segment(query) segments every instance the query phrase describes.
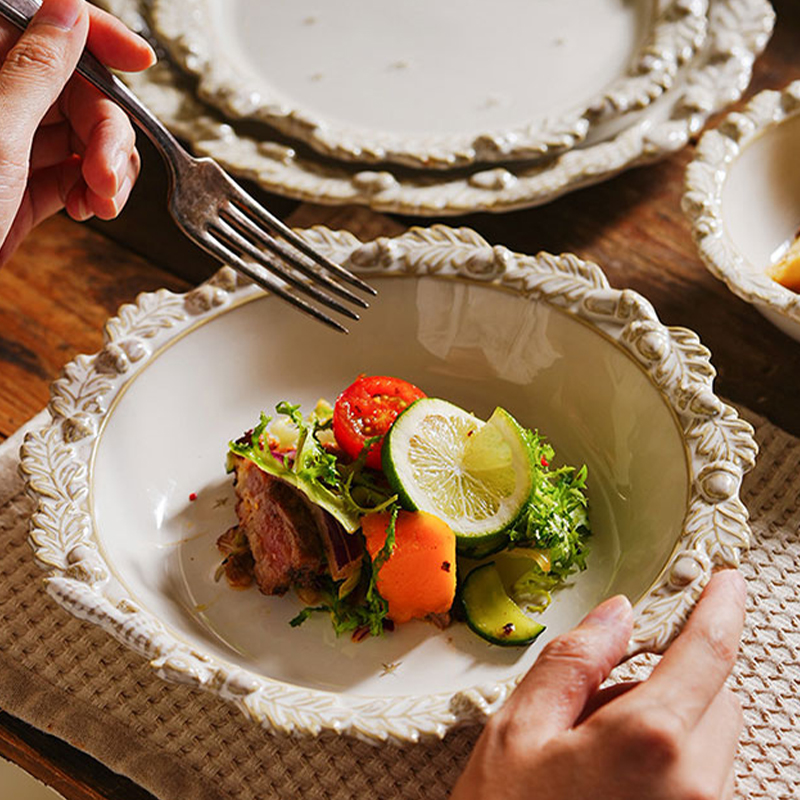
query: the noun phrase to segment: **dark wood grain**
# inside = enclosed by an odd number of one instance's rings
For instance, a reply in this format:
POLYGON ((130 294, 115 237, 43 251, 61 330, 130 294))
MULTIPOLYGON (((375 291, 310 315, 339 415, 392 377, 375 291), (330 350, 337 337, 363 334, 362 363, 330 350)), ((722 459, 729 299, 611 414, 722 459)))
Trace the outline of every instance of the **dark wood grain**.
MULTIPOLYGON (((156 800, 152 795, 129 780, 112 772, 96 761, 51 735, 41 732, 5 713, 0 712, 0 756, 16 763, 39 780, 53 788, 69 800, 156 800)), ((0 795, 6 800, 17 800, 7 797, 0 786, 0 795)))
MULTIPOLYGON (((702 267, 680 209, 684 170, 695 148, 691 146, 661 163, 633 170, 599 186, 579 191, 544 207, 497 216, 483 214, 441 220, 451 225, 473 227, 489 240, 523 252, 573 252, 600 263, 614 286, 634 288, 648 297, 665 323, 693 328, 713 353, 720 393, 759 412, 795 435, 800 435, 800 345, 777 331, 747 304, 737 299, 702 267)), ((118 221, 81 226, 60 216, 42 225, 0 273, 0 441, 46 404, 49 385, 64 364, 80 352, 95 352, 102 343, 102 322, 137 293, 163 286, 179 291, 211 273, 216 265, 182 237, 165 211, 166 180, 158 155, 143 145, 144 172, 127 209, 118 221)), ((0 753, 20 764, 72 800, 152 800, 151 796, 68 746, 0 712, 0 753)), ((793 0, 777 1, 778 25, 769 47, 757 63, 748 97, 764 88, 781 88, 800 75, 800 4, 793 0)), ((420 220, 386 217, 361 209, 327 209, 258 193, 267 206, 300 226, 321 223, 350 229, 364 238, 393 234, 420 220)))
POLYGON ((178 291, 184 291, 188 283, 170 273, 155 267, 107 238, 62 216, 58 216, 46 222, 25 242, 9 264, 0 270, 0 440, 7 437, 48 402, 49 385, 68 361, 80 352, 95 353, 102 345, 102 328, 105 321, 122 303, 131 301, 138 293, 163 286, 178 291))

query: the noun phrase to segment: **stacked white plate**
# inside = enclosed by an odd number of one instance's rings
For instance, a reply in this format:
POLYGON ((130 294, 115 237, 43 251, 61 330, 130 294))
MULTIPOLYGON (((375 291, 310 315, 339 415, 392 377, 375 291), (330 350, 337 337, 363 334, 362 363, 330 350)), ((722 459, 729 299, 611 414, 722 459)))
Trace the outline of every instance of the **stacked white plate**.
POLYGON ((490 5, 474 0, 390 3, 386 0, 306 0, 291 3, 260 0, 101 0, 101 4, 155 41, 165 56, 157 68, 127 79, 144 101, 199 154, 211 155, 234 174, 254 179, 267 190, 324 203, 362 203, 381 210, 420 215, 460 214, 475 211, 501 211, 532 206, 680 149, 710 116, 740 97, 750 79, 753 61, 767 43, 775 18, 768 0, 655 0, 627 3, 620 0, 500 0, 490 5))

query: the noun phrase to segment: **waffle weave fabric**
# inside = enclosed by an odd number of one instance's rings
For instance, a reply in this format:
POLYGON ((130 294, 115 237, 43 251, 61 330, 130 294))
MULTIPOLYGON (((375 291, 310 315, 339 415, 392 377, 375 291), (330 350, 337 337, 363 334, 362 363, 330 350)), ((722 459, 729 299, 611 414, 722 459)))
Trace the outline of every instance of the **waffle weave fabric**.
MULTIPOLYGON (((0 447, 0 708, 81 748, 117 772, 125 774, 163 800, 263 800, 267 798, 317 800, 354 800, 366 797, 439 799, 447 796, 477 736, 477 729, 457 730, 442 742, 378 747, 334 735, 304 739, 271 734, 247 721, 237 710, 211 695, 160 680, 143 660, 101 630, 70 616, 46 595, 26 539, 31 506, 16 470, 24 428, 0 447)), ((761 453, 756 467, 746 478, 743 497, 751 513, 754 542, 741 567, 749 583, 748 621, 741 654, 731 682, 744 704, 745 724, 737 764, 737 798, 783 800, 800 795, 800 667, 800 441, 758 417, 742 412, 755 427, 761 453)), ((615 681, 646 677, 655 659, 642 656, 615 670, 615 681)), ((25 429, 44 425, 45 415, 38 416, 25 429)))

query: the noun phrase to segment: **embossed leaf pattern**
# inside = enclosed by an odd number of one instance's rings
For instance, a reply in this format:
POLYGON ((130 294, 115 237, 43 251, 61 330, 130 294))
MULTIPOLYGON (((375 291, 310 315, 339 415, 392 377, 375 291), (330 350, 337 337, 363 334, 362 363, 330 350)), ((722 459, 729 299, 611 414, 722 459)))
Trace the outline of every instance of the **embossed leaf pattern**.
POLYGON ((156 619, 139 611, 135 608, 127 609, 116 607, 94 587, 77 580, 60 576, 49 576, 45 581, 47 592, 60 604, 79 618, 98 625, 145 658, 152 658, 161 654, 165 649, 170 650, 179 649, 180 645, 171 637, 166 637, 164 629, 156 619))
POLYGON ((65 367, 63 377, 55 382, 51 390, 51 410, 59 416, 67 418, 77 413, 101 413, 104 409, 101 400, 112 390, 112 384, 108 377, 95 371, 93 367, 93 359, 82 354, 65 367))
POLYGON ((39 498, 51 500, 61 500, 77 503, 84 499, 88 491, 88 471, 85 463, 76 459, 72 448, 64 444, 58 426, 51 426, 42 430, 28 435, 23 446, 22 468, 30 487, 39 498))
POLYGON ((732 498, 715 504, 700 502, 693 504, 686 522, 686 528, 692 542, 706 552, 715 566, 726 567, 739 567, 740 552, 749 547, 750 541, 747 510, 738 498, 732 498))
POLYGON ((136 304, 128 304, 121 307, 117 316, 109 321, 106 326, 106 336, 113 341, 128 337, 143 338, 151 338, 165 329, 170 328, 186 319, 183 298, 165 289, 161 289, 155 292, 140 295, 136 304))
POLYGON ((699 418, 694 419, 686 426, 686 438, 694 447, 697 454, 709 461, 729 461, 741 470, 750 470, 754 464, 757 451, 751 426, 739 418, 734 409, 724 404, 721 416, 713 420, 699 418))
POLYGON ((464 269, 470 259, 475 258, 479 250, 491 251, 490 245, 474 231, 466 228, 456 229, 440 225, 436 225, 429 228, 415 228, 395 239, 400 259, 405 266, 414 272, 429 272, 456 271, 464 269))
POLYGON ((739 32, 738 41, 731 42, 731 52, 734 47, 758 48, 763 46, 764 39, 769 37, 773 27, 775 13, 771 6, 766 9, 759 8, 747 0, 731 0, 725 4, 721 4, 717 12, 726 29, 739 32))
POLYGON ((35 546, 37 560, 58 569, 65 569, 67 565, 67 555, 73 548, 87 539, 90 532, 90 519, 83 509, 88 491, 88 471, 85 464, 75 459, 73 450, 64 443, 56 426, 27 436, 23 448, 22 468, 30 488, 38 498, 37 506, 32 518, 30 537, 35 546))
POLYGON ((716 373, 711 363, 711 353, 701 342, 696 333, 687 329, 672 327, 669 332, 674 346, 679 352, 679 362, 681 366, 681 375, 684 380, 709 386, 716 373))
POLYGON ((533 258, 519 258, 517 262, 529 274, 525 276, 524 283, 526 290, 553 301, 559 305, 568 305, 577 303, 589 290, 608 288, 608 282, 601 270, 596 265, 585 261, 572 254, 557 256, 541 253, 533 258))
POLYGON ((646 604, 637 605, 637 625, 629 646, 629 655, 641 652, 662 652, 669 644, 675 633, 685 622, 702 589, 699 581, 677 592, 664 587, 656 591, 648 598, 646 604))
POLYGON ((333 231, 323 226, 315 226, 309 229, 298 231, 299 235, 309 244, 329 258, 338 263, 346 261, 351 252, 361 245, 361 241, 353 234, 348 231, 333 231))
POLYGON ((334 696, 327 693, 316 693, 299 690, 293 690, 285 685, 277 685, 266 683, 254 692, 236 701, 252 719, 268 720, 272 727, 282 732, 291 733, 301 730, 317 734, 325 728, 346 728, 353 722, 351 711, 336 702, 334 696))
POLYGON ((672 84, 679 65, 697 50, 706 26, 707 0, 665 0, 657 6, 646 35, 628 69, 606 92, 600 93, 585 107, 551 114, 549 119, 537 116, 501 131, 417 134, 372 130, 331 118, 319 118, 311 108, 297 107, 275 91, 275 86, 221 49, 218 37, 212 36, 214 14, 208 0, 151 0, 149 17, 159 39, 180 66, 198 79, 197 94, 231 119, 258 119, 294 138, 304 139, 317 151, 335 159, 376 165, 390 161, 417 168, 448 168, 469 166, 477 161, 499 161, 529 159, 544 155, 555 155, 585 139, 591 117, 644 105, 672 84))
POLYGON ((79 544, 85 542, 90 531, 91 523, 89 516, 76 510, 74 505, 53 503, 47 506, 45 510, 32 515, 30 538, 36 549, 36 557, 39 562, 58 569, 66 569, 67 565, 66 554, 79 544))

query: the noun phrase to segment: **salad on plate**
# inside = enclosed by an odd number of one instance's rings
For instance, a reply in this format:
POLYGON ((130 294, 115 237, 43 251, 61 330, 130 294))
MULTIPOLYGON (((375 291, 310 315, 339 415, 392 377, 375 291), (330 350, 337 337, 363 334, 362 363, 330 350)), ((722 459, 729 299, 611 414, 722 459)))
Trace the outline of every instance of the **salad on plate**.
POLYGON ((341 393, 333 406, 321 399, 309 414, 290 402, 278 403, 274 417, 262 413, 257 425, 229 445, 228 469, 234 476, 238 522, 216 542, 224 558, 217 573, 237 588, 256 584, 265 595, 281 595, 293 589, 304 606, 289 624, 299 626, 314 614, 328 614, 337 634, 349 633, 354 640, 380 635, 416 618, 444 627, 460 619, 485 640, 501 646, 528 645, 545 629, 536 618, 570 575, 585 568, 589 532, 586 491, 586 467, 554 466, 555 451, 537 431, 527 429, 499 406, 486 421, 444 399, 428 397, 421 389, 400 378, 362 375, 341 393))

